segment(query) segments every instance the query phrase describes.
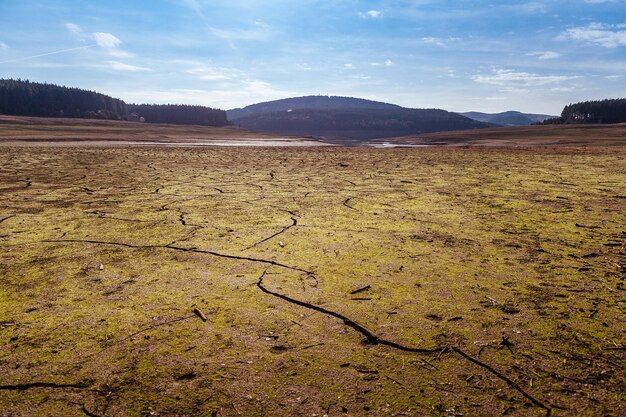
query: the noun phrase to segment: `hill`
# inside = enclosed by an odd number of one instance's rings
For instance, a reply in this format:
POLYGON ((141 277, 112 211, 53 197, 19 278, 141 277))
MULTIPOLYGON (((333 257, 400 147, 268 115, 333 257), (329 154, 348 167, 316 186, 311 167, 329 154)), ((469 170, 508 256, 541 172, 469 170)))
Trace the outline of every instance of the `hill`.
POLYGON ((529 125, 542 122, 547 119, 552 118, 556 116, 541 114, 533 114, 523 113, 516 111, 505 111, 507 112, 495 113, 469 112, 457 113, 474 120, 505 126, 520 126, 529 125))
POLYGON ((338 110, 355 109, 368 110, 391 109, 397 109, 402 107, 397 105, 357 98, 348 97, 316 95, 318 96, 308 96, 289 98, 254 104, 241 108, 234 109, 226 111, 229 120, 234 121, 247 116, 292 110, 338 110))
POLYGON ((209 108, 204 106, 127 104, 123 101, 97 92, 45 83, 31 82, 27 80, 0 79, 0 114, 16 116, 51 117, 115 120, 140 120, 151 123, 191 124, 209 126, 223 126, 229 123, 223 110, 209 108))
POLYGON ((244 108, 228 111, 229 120, 246 129, 290 135, 323 137, 327 139, 337 139, 342 142, 353 140, 358 141, 397 136, 443 131, 473 129, 490 127, 494 125, 473 120, 457 114, 437 109, 410 109, 391 104, 349 97, 307 96, 256 104, 244 108))

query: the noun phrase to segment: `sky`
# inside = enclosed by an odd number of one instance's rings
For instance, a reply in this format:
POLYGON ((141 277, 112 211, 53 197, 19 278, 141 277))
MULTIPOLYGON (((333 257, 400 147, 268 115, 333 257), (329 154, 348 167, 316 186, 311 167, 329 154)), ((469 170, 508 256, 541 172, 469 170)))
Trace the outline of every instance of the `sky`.
POLYGON ((440 108, 451 111, 474 111, 495 112, 514 110, 532 113, 559 114, 565 105, 579 101, 626 97, 626 0, 469 1, 431 0, 358 1, 354 0, 162 0, 138 1, 0 0, 0 78, 20 78, 98 91, 132 103, 183 103, 230 109, 268 100, 305 95, 334 95, 367 98, 415 108, 440 108))

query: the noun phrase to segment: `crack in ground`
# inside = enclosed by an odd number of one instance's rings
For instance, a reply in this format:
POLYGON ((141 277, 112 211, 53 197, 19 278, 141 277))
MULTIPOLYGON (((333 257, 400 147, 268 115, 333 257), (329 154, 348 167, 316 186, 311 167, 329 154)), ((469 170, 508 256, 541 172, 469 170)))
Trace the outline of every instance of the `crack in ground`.
POLYGON ((292 223, 293 224, 284 227, 279 231, 275 233, 270 236, 263 239, 244 249, 244 250, 248 250, 261 244, 285 232, 291 228, 297 226, 297 220, 295 217, 291 217, 292 223))
MULTIPOLYGON (((552 410, 527 392, 512 380, 491 366, 469 355, 459 348, 452 346, 447 347, 425 348, 407 346, 379 337, 363 326, 343 315, 334 311, 299 300, 271 290, 264 286, 263 281, 270 266, 274 266, 305 273, 309 276, 315 276, 312 272, 296 267, 289 266, 272 260, 225 254, 217 252, 192 248, 177 247, 172 244, 162 245, 135 245, 126 243, 75 239, 68 239, 64 240, 45 240, 41 243, 84 243, 108 245, 137 249, 167 249, 179 251, 205 254, 228 259, 249 261, 269 265, 260 276, 256 285, 262 292, 288 302, 341 320, 344 324, 362 335, 368 344, 387 346, 404 352, 428 354, 442 353, 449 348, 464 359, 482 368, 504 382, 538 407, 544 409, 547 417, 551 415, 552 410)), ((10 385, 1 385, 0 390, 25 390, 38 387, 61 388, 85 388, 91 386, 83 382, 75 384, 60 384, 40 382, 10 385)))
POLYGON ((511 387, 516 390, 535 405, 540 408, 544 409, 546 412, 546 416, 549 417, 552 412, 551 408, 550 408, 532 396, 523 389, 517 384, 506 376, 489 365, 477 359, 470 356, 463 351, 457 347, 451 347, 451 349, 462 357, 471 362, 483 368, 505 382, 511 387))
POLYGON ((366 328, 345 316, 334 311, 299 300, 290 297, 270 290, 262 284, 268 268, 261 275, 255 285, 263 292, 293 304, 322 313, 335 318, 342 320, 345 325, 352 328, 364 337, 367 343, 374 345, 382 345, 406 352, 432 354, 439 352, 443 353, 449 348, 463 358, 483 368, 504 382, 529 400, 536 406, 546 411, 546 417, 550 416, 552 412, 551 408, 542 403, 527 392, 516 383, 500 372, 489 365, 469 355, 459 348, 454 346, 443 348, 428 348, 410 347, 378 337, 366 328))
POLYGON ((350 197, 345 200, 344 200, 342 204, 346 207, 353 210, 355 210, 357 209, 350 205, 349 206, 349 202, 357 197, 350 197))
POLYGON ((15 215, 10 215, 4 218, 0 219, 0 223, 2 223, 7 220, 11 219, 12 218, 17 216, 15 215))
POLYGON ((263 285, 263 280, 267 272, 267 268, 259 278, 256 284, 259 289, 265 293, 284 300, 290 303, 298 305, 336 318, 342 320, 344 324, 358 332, 366 339, 367 343, 374 345, 386 345, 404 351, 422 353, 435 353, 440 351, 440 348, 417 348, 407 347, 379 337, 375 335, 367 329, 349 318, 337 312, 299 300, 290 297, 270 290, 263 285))
POLYGON ((20 384, 6 385, 0 385, 0 390, 17 390, 22 391, 31 389, 36 388, 47 388, 64 389, 68 388, 81 389, 88 388, 94 383, 91 381, 84 381, 76 383, 61 384, 49 382, 36 382, 20 384))
POLYGON ((310 276, 315 276, 313 272, 297 267, 290 266, 276 261, 266 259, 235 255, 221 253, 213 251, 194 248, 187 248, 178 246, 174 246, 174 243, 170 243, 165 245, 136 245, 120 242, 114 242, 80 239, 52 239, 50 240, 43 240, 39 243, 84 243, 117 246, 136 249, 168 249, 178 251, 205 254, 228 259, 238 260, 242 260, 270 265, 304 273, 310 276))

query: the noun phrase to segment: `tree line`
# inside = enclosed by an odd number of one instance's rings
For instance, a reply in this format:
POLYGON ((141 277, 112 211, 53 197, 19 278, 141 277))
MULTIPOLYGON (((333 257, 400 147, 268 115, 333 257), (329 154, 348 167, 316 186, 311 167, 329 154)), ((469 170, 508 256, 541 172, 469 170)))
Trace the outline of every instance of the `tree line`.
POLYGON ((586 101, 568 105, 564 107, 560 117, 545 120, 542 124, 602 124, 621 123, 626 122, 626 99, 604 99, 606 100, 586 101))
POLYGON ((173 105, 169 104, 165 105, 143 104, 128 104, 128 111, 144 118, 146 122, 157 123, 188 124, 215 126, 223 126, 228 124, 227 116, 225 111, 219 110, 197 105, 173 105))
POLYGON ((138 120, 142 117, 145 122, 152 123, 195 124, 209 126, 225 126, 228 122, 225 111, 202 106, 172 105, 127 104, 123 101, 97 92, 45 83, 31 82, 27 80, 0 79, 0 114, 23 116, 80 118, 115 120, 138 120))

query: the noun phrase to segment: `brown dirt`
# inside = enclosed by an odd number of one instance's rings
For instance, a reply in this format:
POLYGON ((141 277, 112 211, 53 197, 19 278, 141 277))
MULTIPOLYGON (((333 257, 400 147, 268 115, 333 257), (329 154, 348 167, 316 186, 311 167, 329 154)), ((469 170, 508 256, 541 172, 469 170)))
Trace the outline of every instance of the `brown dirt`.
POLYGON ((0 358, 0 416, 236 416, 240 415, 321 416, 433 416, 490 415, 533 416, 552 415, 617 416, 626 414, 625 326, 626 300, 626 148, 512 150, 508 149, 218 148, 20 147, 0 146, 0 358))

